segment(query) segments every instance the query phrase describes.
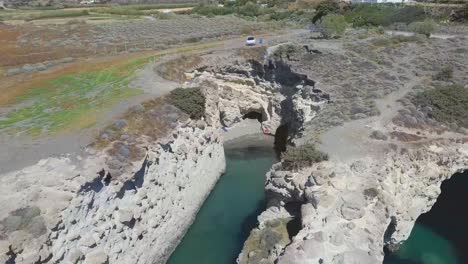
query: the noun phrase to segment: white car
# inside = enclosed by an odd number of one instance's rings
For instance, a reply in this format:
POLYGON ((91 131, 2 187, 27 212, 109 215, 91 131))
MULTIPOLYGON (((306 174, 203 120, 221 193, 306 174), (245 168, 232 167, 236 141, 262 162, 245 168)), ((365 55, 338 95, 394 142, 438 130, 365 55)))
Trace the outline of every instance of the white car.
POLYGON ((256 45, 256 41, 255 37, 249 36, 248 38, 247 36, 246 45, 249 46, 254 46, 256 45))

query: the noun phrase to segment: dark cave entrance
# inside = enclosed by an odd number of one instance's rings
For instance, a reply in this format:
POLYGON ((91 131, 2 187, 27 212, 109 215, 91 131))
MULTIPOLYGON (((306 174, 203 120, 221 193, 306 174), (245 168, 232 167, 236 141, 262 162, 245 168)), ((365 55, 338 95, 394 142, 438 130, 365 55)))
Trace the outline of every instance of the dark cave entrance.
POLYGON ((255 111, 251 111, 243 115, 242 119, 255 119, 259 122, 261 123, 262 122, 265 120, 263 114, 259 112, 255 111))
POLYGON ((274 143, 274 147, 278 154, 285 151, 287 146, 288 139, 289 133, 289 129, 287 124, 285 124, 278 127, 275 133, 274 143))
POLYGON ((289 237, 291 241, 295 235, 296 236, 302 228, 301 208, 302 204, 301 202, 289 202, 285 205, 285 209, 291 214, 295 217, 289 221, 286 226, 289 237))
POLYGON ((441 193, 436 202, 430 211, 419 216, 408 239, 402 244, 397 251, 392 253, 387 248, 384 263, 385 264, 427 264, 431 263, 450 264, 459 264, 468 263, 468 205, 468 169, 461 173, 455 173, 449 180, 445 180, 441 186, 441 193))

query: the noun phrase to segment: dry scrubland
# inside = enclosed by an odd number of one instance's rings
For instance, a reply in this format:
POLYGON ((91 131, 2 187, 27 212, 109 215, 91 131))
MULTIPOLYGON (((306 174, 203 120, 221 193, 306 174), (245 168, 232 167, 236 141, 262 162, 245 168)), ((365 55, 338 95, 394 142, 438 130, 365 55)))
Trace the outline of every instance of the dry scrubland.
MULTIPOLYGON (((159 57, 171 52, 177 54, 205 49, 220 44, 212 40, 225 36, 235 36, 258 30, 272 29, 272 25, 267 23, 256 23, 231 16, 210 18, 174 15, 169 19, 150 20, 146 19, 130 19, 125 21, 97 24, 81 23, 71 23, 60 25, 38 25, 26 24, 16 25, 0 24, 0 92, 0 130, 12 135, 19 134, 36 136, 52 134, 63 131, 71 131, 92 126, 99 120, 101 113, 119 101, 144 93, 139 88, 130 86, 136 70, 141 68, 155 55, 159 57)), ((168 70, 164 75, 167 79, 184 78, 184 73, 169 63, 168 70)), ((196 64, 196 59, 184 63, 196 64)))
MULTIPOLYGON (((210 18, 185 16, 180 15, 170 19, 158 20, 145 20, 141 19, 100 24, 94 25, 80 22, 62 25, 0 25, 0 38, 2 42, 0 57, 1 66, 11 67, 16 65, 33 64, 70 57, 77 57, 116 54, 123 52, 130 52, 153 49, 163 49, 169 46, 195 42, 205 39, 215 38, 230 35, 239 35, 269 29, 276 26, 270 23, 256 23, 231 16, 210 18)), ((33 65, 40 68, 42 65, 33 65)), ((9 73, 14 74, 14 69, 9 73)))
MULTIPOLYGON (((353 31, 346 35, 339 41, 330 41, 325 45, 310 40, 307 48, 292 45, 287 51, 288 60, 298 72, 307 73, 310 78, 318 82, 331 96, 333 103, 326 107, 309 125, 314 129, 304 134, 317 135, 331 127, 337 126, 349 121, 379 115, 392 115, 387 105, 394 102, 377 100, 395 91, 403 99, 399 100, 405 108, 400 110, 394 122, 412 128, 423 129, 436 128, 437 122, 428 111, 422 113, 417 102, 413 98, 421 92, 450 87, 454 85, 466 86, 468 82, 468 42, 466 37, 459 37, 446 40, 425 37, 421 35, 407 37, 403 36, 391 36, 370 31, 353 31), (452 69, 448 77, 443 79, 438 75, 448 68, 452 69), (314 50, 314 45, 320 47, 320 51, 314 50)), ((444 124, 458 130, 459 126, 449 120, 444 124)), ((466 92, 466 87, 459 89, 466 92)), ((460 106, 455 106, 461 111, 460 106)))

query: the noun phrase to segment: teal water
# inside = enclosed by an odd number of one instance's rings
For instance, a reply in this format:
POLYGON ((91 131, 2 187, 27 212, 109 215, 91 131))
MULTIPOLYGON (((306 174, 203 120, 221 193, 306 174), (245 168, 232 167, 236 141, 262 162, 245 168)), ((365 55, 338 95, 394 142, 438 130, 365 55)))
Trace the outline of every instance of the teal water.
POLYGON ((220 179, 200 210, 195 221, 180 244, 170 258, 167 264, 233 264, 252 228, 256 227, 256 216, 265 209, 264 176, 275 160, 275 154, 271 148, 259 147, 246 147, 248 148, 226 150, 226 172, 220 179))
POLYGON ((468 264, 468 224, 468 170, 463 173, 454 174, 451 179, 443 182, 441 189, 442 191, 432 209, 418 218, 409 237, 400 247, 398 251, 385 257, 384 264, 468 264))

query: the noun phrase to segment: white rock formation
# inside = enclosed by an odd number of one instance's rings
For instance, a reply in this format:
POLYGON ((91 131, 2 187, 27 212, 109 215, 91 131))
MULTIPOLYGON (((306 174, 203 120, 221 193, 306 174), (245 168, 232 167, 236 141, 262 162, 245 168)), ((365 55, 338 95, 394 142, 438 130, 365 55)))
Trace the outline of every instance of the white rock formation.
POLYGON ((137 163, 132 173, 111 180, 107 175, 103 159, 95 156, 80 158, 67 157, 46 159, 33 166, 0 177, 0 184, 3 190, 0 194, 0 251, 0 262, 13 261, 22 263, 164 263, 170 255, 185 233, 205 199, 225 169, 225 160, 223 147, 216 128, 193 122, 189 125, 181 125, 167 138, 149 146, 144 164, 137 163))
POLYGON ((292 128, 300 130, 302 125, 313 118, 316 114, 328 101, 328 95, 322 94, 316 94, 311 86, 303 84, 311 81, 307 77, 293 72, 287 72, 295 81, 290 88, 277 82, 273 78, 265 79, 262 75, 272 76, 284 69, 275 68, 271 69, 267 68, 255 71, 253 65, 247 62, 234 64, 229 67, 216 69, 211 72, 195 72, 193 81, 189 85, 193 87, 202 87, 207 95, 207 120, 229 127, 239 122, 247 114, 252 112, 261 114, 262 118, 261 126, 264 133, 274 135, 279 126, 287 124, 292 128))
MULTIPOLYGON (((288 216, 283 210, 288 202, 302 202, 300 216, 303 227, 286 248, 262 263, 297 263, 322 263, 345 264, 382 263, 384 243, 397 244, 407 239, 418 216, 430 210, 440 193, 441 182, 456 173, 468 168, 468 147, 461 141, 440 140, 411 149, 389 149, 384 159, 368 157, 364 159, 344 161, 333 160, 319 163, 295 172, 282 170, 278 162, 267 175, 266 189, 276 203, 259 217, 260 224, 259 229, 264 228, 265 222, 274 219, 283 219, 288 216), (395 226, 395 231, 386 233, 391 221, 395 226)), ((249 252, 241 253, 240 259, 244 259, 249 252)))

